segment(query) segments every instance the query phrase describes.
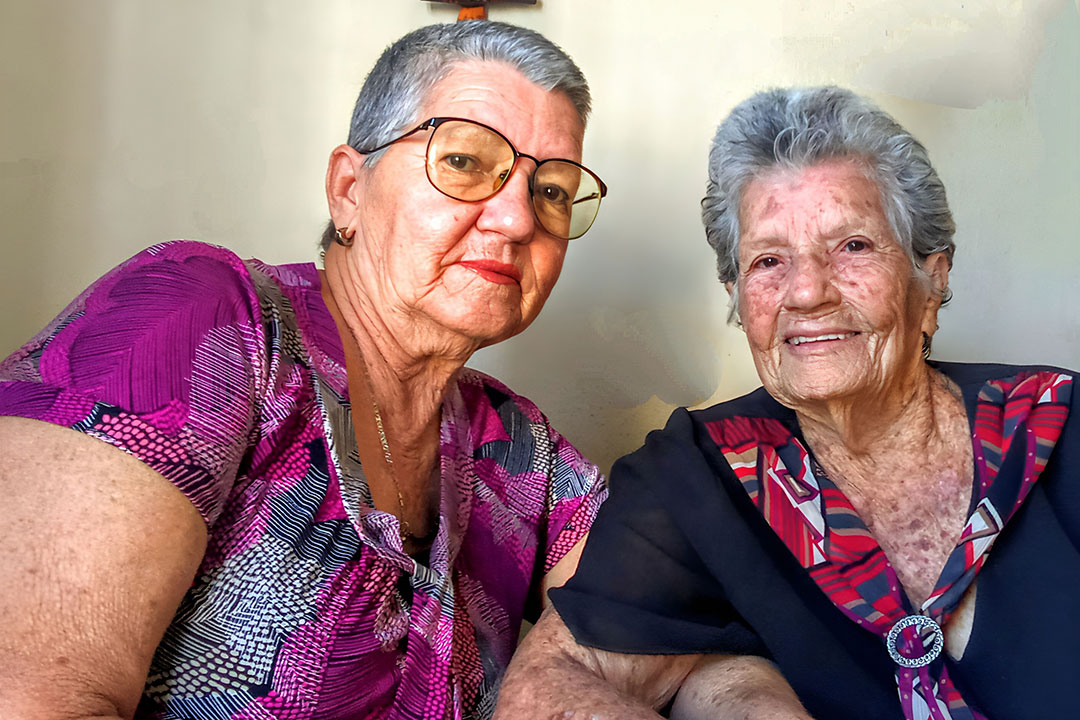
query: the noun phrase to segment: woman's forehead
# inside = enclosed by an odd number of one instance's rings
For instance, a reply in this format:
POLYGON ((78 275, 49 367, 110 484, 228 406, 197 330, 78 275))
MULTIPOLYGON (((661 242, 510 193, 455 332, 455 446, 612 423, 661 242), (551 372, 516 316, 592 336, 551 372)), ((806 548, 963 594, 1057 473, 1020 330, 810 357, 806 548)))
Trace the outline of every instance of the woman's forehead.
POLYGON ((462 117, 489 125, 508 137, 521 152, 535 154, 541 149, 529 147, 528 142, 536 139, 561 148, 560 156, 576 159, 580 154, 584 128, 571 100, 562 92, 545 90, 531 81, 510 64, 500 61, 483 61, 471 60, 459 63, 431 89, 423 105, 422 119, 434 116, 462 117))
POLYGON ((803 168, 780 168, 766 172, 750 181, 744 189, 740 206, 740 222, 745 230, 756 225, 765 224, 775 221, 788 223, 792 221, 820 222, 841 216, 854 216, 877 220, 884 218, 880 189, 860 164, 850 161, 830 161, 803 168))

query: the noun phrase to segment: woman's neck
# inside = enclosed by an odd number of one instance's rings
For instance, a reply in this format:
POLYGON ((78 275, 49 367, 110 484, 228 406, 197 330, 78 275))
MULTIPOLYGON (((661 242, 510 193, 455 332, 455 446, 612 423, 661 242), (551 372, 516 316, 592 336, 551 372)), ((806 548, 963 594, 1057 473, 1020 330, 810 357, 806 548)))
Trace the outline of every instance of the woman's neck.
POLYGON ((943 375, 923 363, 921 371, 906 391, 871 403, 836 403, 806 412, 796 411, 806 441, 826 469, 853 477, 871 472, 875 468, 898 467, 919 467, 930 458, 954 454, 958 443, 964 443, 969 433, 966 413, 958 388, 943 375))
POLYGON ((435 338, 412 319, 398 316, 377 305, 362 288, 362 284, 339 255, 332 263, 329 252, 325 271, 321 274, 323 299, 334 320, 341 340, 350 377, 350 389, 360 386, 379 407, 386 434, 394 439, 395 454, 414 454, 420 446, 426 446, 434 425, 436 432, 443 398, 454 379, 476 348, 457 337, 435 338))
POLYGON ((958 398, 947 379, 921 361, 906 383, 894 385, 881 394, 831 400, 803 408, 796 408, 796 414, 807 441, 817 449, 840 449, 853 459, 861 457, 879 457, 882 452, 893 452, 906 448, 925 448, 939 438, 942 431, 940 412, 944 404, 949 404, 953 415, 958 398))
POLYGON ((963 529, 972 492, 973 464, 970 426, 959 390, 948 378, 927 367, 924 382, 915 386, 903 403, 885 408, 878 419, 855 413, 837 413, 840 422, 828 423, 817 417, 801 417, 805 439, 829 478, 841 490, 882 548, 913 605, 919 608, 932 591, 944 565, 963 529))

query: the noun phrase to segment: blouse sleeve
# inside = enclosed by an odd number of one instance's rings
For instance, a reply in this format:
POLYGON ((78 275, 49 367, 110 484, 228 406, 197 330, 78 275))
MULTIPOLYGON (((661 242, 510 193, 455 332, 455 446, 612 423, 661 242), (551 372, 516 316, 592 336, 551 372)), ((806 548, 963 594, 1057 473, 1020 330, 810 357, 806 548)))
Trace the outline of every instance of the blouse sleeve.
POLYGON ((503 597, 501 604, 533 622, 541 614, 543 577, 587 534, 608 491, 598 468, 552 427, 547 417, 531 402, 488 375, 466 368, 459 384, 464 409, 458 414, 469 419, 468 442, 474 447, 474 470, 480 483, 472 491, 480 508, 472 509, 470 527, 475 532, 471 574, 486 577, 490 591, 503 597), (499 565, 510 557, 510 566, 499 565))
MULTIPOLYGON (((598 514, 575 576, 563 587, 550 591, 552 602, 580 644, 609 651, 640 654, 679 654, 703 652, 767 654, 765 647, 732 606, 714 575, 709 572, 686 533, 686 523, 698 521, 681 515, 679 509, 713 501, 699 497, 702 489, 707 496, 717 482, 692 440, 691 420, 684 410, 675 414, 664 431, 652 432, 642 449, 618 461, 611 471, 611 495, 598 514)), ((718 527, 697 529, 717 540, 721 535, 718 527)))
POLYGON ((546 575, 590 530, 600 507, 608 493, 606 482, 596 466, 589 461, 568 441, 548 425, 547 429, 552 449, 552 465, 547 503, 547 527, 543 569, 546 575))
POLYGON ((131 258, 93 284, 38 335, 0 364, 0 415, 21 416, 71 428, 125 450, 170 480, 190 499, 210 526, 217 519, 257 423, 257 402, 265 376, 265 353, 258 298, 243 262, 227 250, 197 243, 177 241, 154 246, 131 258))

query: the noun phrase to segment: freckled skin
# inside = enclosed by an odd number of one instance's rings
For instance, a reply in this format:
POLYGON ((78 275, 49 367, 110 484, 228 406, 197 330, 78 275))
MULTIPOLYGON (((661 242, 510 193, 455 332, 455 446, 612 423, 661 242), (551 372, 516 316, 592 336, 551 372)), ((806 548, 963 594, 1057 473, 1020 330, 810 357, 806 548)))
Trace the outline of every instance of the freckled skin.
POLYGON ((922 333, 935 334, 940 293, 947 281, 948 261, 939 253, 923 262, 925 274, 916 273, 887 222, 877 186, 854 160, 834 160, 798 171, 782 170, 757 177, 745 188, 740 209, 739 313, 762 384, 777 400, 796 411, 808 443, 831 479, 840 487, 881 546, 908 597, 917 608, 931 592, 964 524, 973 474, 968 420, 955 388, 925 364, 921 356, 922 333))
POLYGON ((889 395, 912 383, 921 361, 918 351, 922 326, 936 317, 936 303, 929 303, 929 287, 912 272, 906 253, 893 236, 882 209, 878 189, 853 162, 833 162, 798 172, 779 172, 759 177, 747 186, 740 210, 739 311, 762 383, 780 402, 792 407, 845 395, 889 395), (814 353, 807 345, 795 348, 786 342, 790 334, 818 334, 825 331, 857 332, 855 336, 814 353))
MULTIPOLYGON (((954 548, 965 520, 970 496, 970 475, 960 476, 938 467, 931 466, 919 468, 920 474, 939 481, 936 488, 924 487, 921 495, 895 491, 889 485, 877 482, 848 466, 846 481, 838 482, 885 552, 909 597, 917 606, 931 593, 947 556, 954 548), (852 477, 859 487, 851 488, 852 477)), ((884 470, 879 464, 874 474, 884 470)))

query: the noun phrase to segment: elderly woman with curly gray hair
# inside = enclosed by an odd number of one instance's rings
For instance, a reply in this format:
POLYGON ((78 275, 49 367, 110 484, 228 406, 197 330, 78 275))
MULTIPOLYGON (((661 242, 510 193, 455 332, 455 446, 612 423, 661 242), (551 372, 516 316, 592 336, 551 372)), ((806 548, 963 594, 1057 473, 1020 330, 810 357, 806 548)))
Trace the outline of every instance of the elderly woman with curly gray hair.
POLYGON ((553 604, 511 666, 501 697, 501 717, 647 718, 667 707, 672 717, 958 720, 1066 717, 1075 714, 1075 668, 1080 626, 1073 589, 1080 574, 1080 424, 1069 407, 1076 374, 1056 368, 934 362, 930 357, 939 309, 948 298, 954 227, 943 187, 922 145, 885 113, 845 89, 815 88, 763 92, 738 105, 719 127, 711 150, 703 219, 735 317, 744 330, 763 388, 735 400, 697 411, 681 410, 611 471, 612 494, 591 531, 577 575, 552 594, 553 604))

